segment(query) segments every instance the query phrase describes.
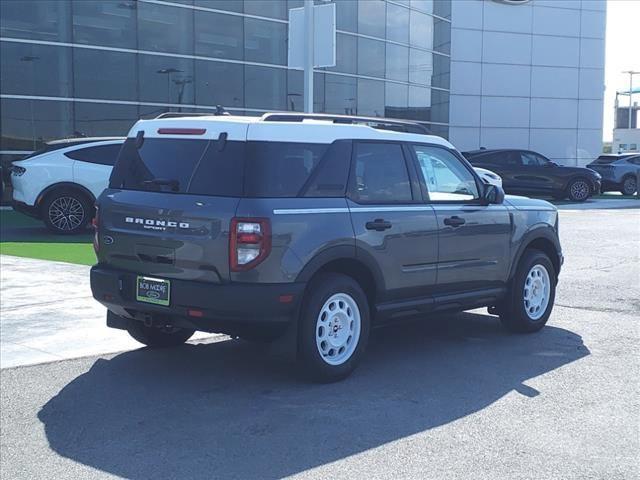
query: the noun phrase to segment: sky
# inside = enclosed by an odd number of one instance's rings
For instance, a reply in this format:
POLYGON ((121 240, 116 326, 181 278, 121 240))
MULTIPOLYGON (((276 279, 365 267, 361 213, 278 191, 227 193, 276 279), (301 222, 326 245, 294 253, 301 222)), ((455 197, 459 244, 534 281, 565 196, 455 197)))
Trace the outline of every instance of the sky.
MULTIPOLYGON (((615 92, 629 89, 629 75, 621 73, 626 70, 632 70, 640 72, 640 0, 607 0, 605 71, 605 90, 603 140, 611 142, 613 125, 615 92)), ((640 74, 633 77, 633 87, 640 87, 640 74)), ((628 97, 624 96, 619 98, 622 105, 628 105, 628 97)), ((633 97, 634 101, 640 103, 640 94, 633 97)))

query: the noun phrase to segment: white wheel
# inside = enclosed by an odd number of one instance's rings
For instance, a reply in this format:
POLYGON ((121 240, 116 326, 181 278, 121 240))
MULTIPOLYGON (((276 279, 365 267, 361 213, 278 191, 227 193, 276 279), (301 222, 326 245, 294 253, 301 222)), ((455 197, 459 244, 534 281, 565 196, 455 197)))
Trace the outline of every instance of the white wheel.
POLYGON ((549 274, 547 270, 543 265, 535 264, 529 271, 524 283, 523 295, 524 309, 528 317, 532 320, 539 320, 545 313, 550 299, 551 287, 551 283, 549 274))
POLYGON ((361 330, 361 315, 356 301, 349 295, 345 293, 336 293, 329 298, 322 307, 316 321, 316 345, 321 358, 329 365, 340 365, 348 361, 356 349, 359 341, 361 330))

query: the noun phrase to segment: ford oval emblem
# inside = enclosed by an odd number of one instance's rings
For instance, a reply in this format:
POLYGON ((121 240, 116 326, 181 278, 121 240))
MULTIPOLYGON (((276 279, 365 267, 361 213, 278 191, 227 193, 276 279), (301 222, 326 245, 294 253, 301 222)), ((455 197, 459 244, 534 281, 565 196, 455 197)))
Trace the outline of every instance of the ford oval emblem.
POLYGON ((160 296, 160 294, 158 292, 154 291, 148 291, 147 290, 146 295, 148 298, 158 299, 160 296))
POLYGON ((114 242, 114 238, 110 236, 106 235, 103 237, 103 241, 105 245, 112 245, 114 242))

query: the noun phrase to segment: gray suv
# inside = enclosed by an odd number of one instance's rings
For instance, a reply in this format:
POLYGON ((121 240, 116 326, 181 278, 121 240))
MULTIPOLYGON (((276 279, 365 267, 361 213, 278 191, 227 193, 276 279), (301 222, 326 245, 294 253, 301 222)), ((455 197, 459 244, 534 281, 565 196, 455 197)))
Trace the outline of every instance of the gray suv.
POLYGON ((535 332, 544 326, 550 316, 563 257, 558 240, 558 211, 546 201, 506 196, 498 186, 484 184, 466 160, 445 139, 427 134, 420 125, 391 120, 302 114, 269 114, 255 118, 226 116, 168 117, 136 122, 122 148, 108 186, 98 200, 95 241, 98 263, 90 270, 93 296, 108 308, 107 326, 127 330, 133 338, 150 347, 168 347, 183 343, 196 331, 221 332, 249 340, 280 341, 293 348, 305 371, 319 381, 335 381, 350 374, 364 355, 371 327, 411 317, 483 307, 498 315, 506 328, 518 332, 535 332))
POLYGON ((612 154, 605 154, 600 156, 594 161, 586 166, 602 175, 602 191, 609 191, 615 190, 620 192, 625 195, 633 195, 637 190, 637 173, 640 169, 640 154, 622 154, 618 155, 612 154))

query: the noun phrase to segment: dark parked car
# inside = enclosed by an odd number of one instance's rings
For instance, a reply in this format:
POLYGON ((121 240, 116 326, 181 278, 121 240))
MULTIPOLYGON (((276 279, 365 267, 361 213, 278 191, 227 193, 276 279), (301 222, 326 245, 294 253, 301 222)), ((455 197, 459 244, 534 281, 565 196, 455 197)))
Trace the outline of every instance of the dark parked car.
POLYGON ((557 199, 568 198, 574 201, 586 201, 591 195, 600 193, 601 174, 587 168, 561 166, 551 161, 542 155, 533 151, 509 149, 482 149, 463 153, 473 166, 489 169, 502 177, 503 187, 506 193, 514 194, 537 195, 550 195, 557 199))
POLYGON ((637 172, 640 168, 640 154, 623 154, 619 155, 613 154, 607 154, 599 157, 587 167, 598 172, 602 177, 602 191, 619 191, 626 195, 633 195, 637 189, 637 172))
POLYGON ((361 118, 277 113, 258 118, 229 116, 170 118, 138 121, 130 132, 119 155, 108 187, 98 199, 95 246, 99 263, 90 270, 93 296, 108 308, 107 326, 127 330, 132 337, 151 348, 183 344, 195 331, 222 332, 253 341, 275 339, 299 357, 309 374, 325 382, 346 377, 363 356, 371 327, 407 317, 487 306, 509 330, 525 333, 541 330, 552 311, 557 280, 563 259, 558 237, 558 211, 544 200, 505 197, 499 186, 485 184, 453 146, 441 137, 408 132, 420 125, 374 119, 361 124, 361 118))

